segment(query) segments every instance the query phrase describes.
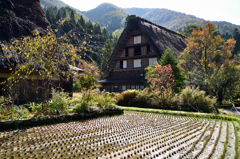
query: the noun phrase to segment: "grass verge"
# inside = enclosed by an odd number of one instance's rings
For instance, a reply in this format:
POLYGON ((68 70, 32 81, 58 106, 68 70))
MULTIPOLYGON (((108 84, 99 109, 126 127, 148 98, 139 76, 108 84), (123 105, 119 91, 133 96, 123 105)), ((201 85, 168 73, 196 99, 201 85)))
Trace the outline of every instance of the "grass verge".
POLYGON ((124 111, 128 111, 143 112, 156 113, 161 114, 172 115, 187 116, 192 117, 196 117, 212 119, 226 120, 231 121, 237 121, 240 125, 240 117, 236 116, 228 115, 217 114, 211 113, 205 113, 195 112, 177 111, 170 110, 156 109, 144 108, 134 107, 130 107, 120 106, 124 111))

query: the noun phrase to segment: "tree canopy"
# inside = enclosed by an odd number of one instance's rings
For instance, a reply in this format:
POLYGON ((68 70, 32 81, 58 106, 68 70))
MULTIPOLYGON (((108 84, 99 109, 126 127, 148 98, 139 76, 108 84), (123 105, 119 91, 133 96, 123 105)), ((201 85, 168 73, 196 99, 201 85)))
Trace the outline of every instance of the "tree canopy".
MULTIPOLYGON (((197 72, 196 76, 200 76, 202 78, 201 89, 206 90, 210 94, 217 96, 219 101, 222 101, 225 96, 230 89, 239 79, 239 69, 237 69, 237 63, 236 59, 232 59, 232 52, 234 48, 236 41, 233 39, 229 39, 226 41, 223 40, 220 35, 216 34, 216 28, 214 24, 208 22, 203 26, 202 30, 194 30, 191 37, 187 39, 187 47, 180 56, 180 61, 181 65, 185 71, 186 74, 192 74, 194 71, 197 72), (232 70, 228 74, 227 71, 232 70)), ((188 79, 189 85, 198 85, 193 81, 188 79)))

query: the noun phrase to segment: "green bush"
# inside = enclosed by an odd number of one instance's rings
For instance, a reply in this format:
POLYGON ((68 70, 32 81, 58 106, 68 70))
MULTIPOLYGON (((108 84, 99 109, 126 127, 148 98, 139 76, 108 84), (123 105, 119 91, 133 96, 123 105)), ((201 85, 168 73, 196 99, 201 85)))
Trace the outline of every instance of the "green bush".
POLYGON ((52 115, 67 114, 69 111, 69 105, 71 102, 71 98, 70 98, 68 93, 63 91, 63 89, 62 89, 59 91, 55 89, 52 89, 51 93, 52 97, 49 102, 44 104, 42 103, 34 103, 36 102, 30 103, 30 107, 32 108, 32 112, 38 116, 47 115, 52 115))
POLYGON ((21 106, 17 106, 11 105, 9 106, 0 106, 0 121, 3 120, 17 120, 27 118, 29 117, 29 113, 28 109, 21 106))
POLYGON ((96 100, 97 105, 100 109, 104 109, 102 108, 106 107, 110 106, 115 105, 116 101, 113 94, 112 93, 104 92, 103 93, 99 93, 99 96, 97 98, 97 102, 96 100))
POLYGON ((193 106, 197 106, 199 109, 200 110, 204 112, 212 112, 214 109, 213 104, 216 103, 216 98, 211 98, 208 94, 206 97, 205 92, 206 91, 201 90, 197 87, 198 88, 187 86, 186 88, 181 91, 179 95, 176 95, 176 100, 181 103, 188 103, 193 106))
POLYGON ((117 99, 116 103, 117 105, 126 106, 137 106, 135 102, 137 94, 139 94, 139 90, 128 90, 124 91, 116 97, 117 99))
POLYGON ((69 109, 68 108, 70 103, 70 99, 69 94, 62 89, 59 91, 55 90, 57 89, 52 89, 51 93, 52 97, 49 103, 47 103, 47 106, 49 110, 50 115, 51 114, 67 114, 69 109))
POLYGON ((118 105, 125 106, 142 107, 166 109, 177 109, 177 102, 174 100, 172 92, 166 91, 150 91, 149 88, 145 88, 144 90, 127 90, 116 96, 117 101, 116 104, 118 105))
POLYGON ((8 106, 13 105, 13 102, 10 97, 8 98, 9 97, 0 96, 0 105, 3 106, 8 106))
POLYGON ((0 121, 3 120, 17 120, 25 118, 28 118, 29 114, 29 112, 27 108, 20 106, 13 105, 13 102, 10 97, 5 97, 1 96, 0 99, 0 121))
POLYGON ((154 96, 153 100, 155 104, 153 104, 156 108, 167 109, 176 110, 178 107, 178 103, 174 97, 173 94, 173 90, 170 88, 169 88, 165 91, 160 91, 162 92, 157 91, 153 92, 154 96))

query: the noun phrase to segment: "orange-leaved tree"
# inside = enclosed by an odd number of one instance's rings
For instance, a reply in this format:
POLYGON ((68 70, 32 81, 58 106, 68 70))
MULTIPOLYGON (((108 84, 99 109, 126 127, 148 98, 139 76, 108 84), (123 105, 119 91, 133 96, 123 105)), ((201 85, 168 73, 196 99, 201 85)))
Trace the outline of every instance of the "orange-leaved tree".
POLYGON ((186 39, 187 41, 187 47, 180 56, 180 63, 188 77, 188 81, 190 85, 195 85, 200 86, 200 88, 207 91, 207 93, 217 96, 219 101, 222 101, 225 96, 229 90, 229 88, 233 86, 238 81, 239 77, 239 71, 236 67, 237 60, 232 57, 232 52, 234 48, 236 42, 233 38, 226 41, 223 40, 220 35, 218 35, 215 25, 209 22, 208 22, 203 26, 202 30, 194 30, 191 37, 186 39), (232 70, 229 75, 226 70, 232 70), (195 71, 195 74, 191 74, 195 71))

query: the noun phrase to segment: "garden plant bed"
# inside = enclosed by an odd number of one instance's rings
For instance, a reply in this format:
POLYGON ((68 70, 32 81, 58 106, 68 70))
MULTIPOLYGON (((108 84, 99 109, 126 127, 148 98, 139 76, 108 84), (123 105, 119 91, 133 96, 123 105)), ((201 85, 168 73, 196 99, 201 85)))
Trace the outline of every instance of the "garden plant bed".
POLYGON ((123 114, 123 110, 121 109, 117 109, 115 110, 110 110, 102 112, 93 112, 74 114, 62 115, 56 116, 52 116, 41 118, 33 118, 26 120, 19 120, 11 121, 13 120, 4 121, 0 121, 0 132, 3 131, 17 129, 28 128, 30 127, 43 125, 50 124, 54 124, 64 122, 74 121, 81 120, 85 120, 93 118, 95 118, 103 116, 110 116, 123 114))
POLYGON ((80 121, 35 127, 23 130, 6 131, 0 133, 0 158, 89 158, 175 158, 210 158, 214 156, 225 158, 237 158, 237 153, 239 142, 238 140, 239 136, 239 124, 234 121, 215 120, 182 116, 177 116, 160 114, 144 113, 128 112, 124 115, 105 118, 92 119, 87 121, 80 121))

